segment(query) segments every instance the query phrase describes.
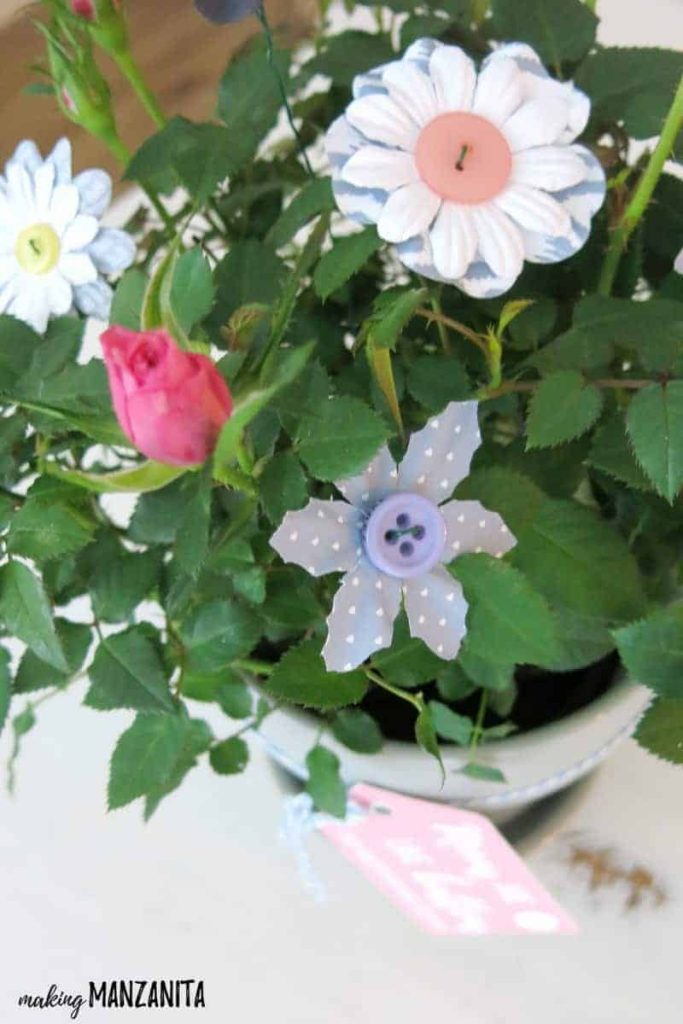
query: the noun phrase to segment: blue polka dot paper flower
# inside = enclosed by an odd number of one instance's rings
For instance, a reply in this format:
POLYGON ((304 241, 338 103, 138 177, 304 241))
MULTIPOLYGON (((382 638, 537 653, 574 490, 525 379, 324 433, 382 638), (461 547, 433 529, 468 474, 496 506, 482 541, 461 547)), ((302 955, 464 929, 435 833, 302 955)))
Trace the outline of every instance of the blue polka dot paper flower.
POLYGON ((599 161, 586 147, 574 143, 588 121, 591 101, 571 83, 551 79, 534 50, 521 42, 502 45, 485 60, 479 72, 462 49, 425 38, 413 43, 402 58, 355 78, 353 101, 328 132, 326 141, 337 205, 344 214, 362 224, 376 224, 380 238, 395 245, 398 258, 411 270, 437 281, 453 283, 472 297, 491 298, 510 290, 526 261, 551 264, 573 255, 587 240, 592 218, 605 198, 605 177, 599 161))
POLYGON ((421 639, 442 659, 455 659, 466 630, 467 603, 460 585, 443 565, 463 553, 484 552, 500 558, 514 545, 515 539, 501 518, 475 501, 448 500, 457 484, 468 474, 472 456, 481 441, 477 417, 477 402, 452 403, 411 438, 404 458, 397 468, 387 447, 383 447, 362 474, 335 484, 345 501, 312 499, 304 509, 288 513, 270 542, 282 558, 317 576, 340 571, 346 573, 333 603, 323 655, 328 671, 351 671, 376 651, 391 645, 394 622, 403 601, 412 635, 421 639))

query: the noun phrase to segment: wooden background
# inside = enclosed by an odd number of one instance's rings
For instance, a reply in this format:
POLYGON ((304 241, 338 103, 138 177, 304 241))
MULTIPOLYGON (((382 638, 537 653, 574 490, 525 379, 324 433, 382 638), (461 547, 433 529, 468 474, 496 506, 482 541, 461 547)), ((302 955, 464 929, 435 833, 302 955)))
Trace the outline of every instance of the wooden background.
MULTIPOLYGON (((217 83, 230 57, 260 27, 253 17, 235 25, 212 26, 197 15, 190 0, 128 0, 134 52, 167 115, 178 113, 195 118, 210 117, 214 111, 217 83)), ((26 4, 19 0, 0 0, 0 57, 2 64, 0 79, 0 162, 4 162, 21 138, 33 138, 45 152, 61 135, 68 134, 75 146, 75 167, 101 166, 116 172, 116 164, 104 145, 89 136, 63 117, 52 97, 26 95, 23 90, 35 77, 29 69, 30 65, 41 61, 43 52, 42 42, 30 19, 41 11, 41 4, 26 4)), ((116 68, 104 55, 100 63, 113 89, 120 135, 132 150, 155 129, 116 68)), ((267 4, 271 20, 283 38, 290 41, 302 35, 314 16, 316 0, 270 0, 267 4)))

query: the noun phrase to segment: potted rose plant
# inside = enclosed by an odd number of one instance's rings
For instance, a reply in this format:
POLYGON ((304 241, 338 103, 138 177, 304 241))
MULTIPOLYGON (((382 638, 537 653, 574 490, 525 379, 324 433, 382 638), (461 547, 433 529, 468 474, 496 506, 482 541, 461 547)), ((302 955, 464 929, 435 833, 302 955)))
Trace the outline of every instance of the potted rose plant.
POLYGON ((441 0, 437 3, 344 4, 359 20, 333 31, 325 2, 311 44, 292 54, 280 49, 260 2, 197 0, 198 12, 220 24, 256 14, 263 36, 229 66, 219 85, 217 118, 201 123, 164 115, 132 57, 123 6, 106 0, 51 0, 47 22, 48 84, 66 116, 89 129, 117 154, 140 201, 122 230, 100 226, 112 187, 103 171, 73 171, 66 141, 44 157, 31 142, 20 143, 1 178, 0 355, 2 514, 0 721, 15 733, 13 760, 43 701, 84 679, 87 709, 130 708, 132 719, 113 752, 108 798, 112 809, 143 797, 147 816, 203 756, 219 774, 241 774, 248 762, 247 732, 263 736, 273 754, 303 777, 319 808, 342 815, 346 783, 356 778, 491 809, 543 796, 585 773, 637 724, 638 741, 662 758, 681 763, 683 728, 683 623, 679 561, 683 528, 683 284, 673 265, 683 242, 680 214, 683 185, 669 162, 680 152, 683 59, 673 51, 601 47, 595 4, 578 0, 441 0), (127 152, 96 56, 101 48, 112 54, 155 121, 153 133, 134 155, 127 152), (200 716, 204 702, 219 704, 226 716, 225 734, 216 737, 200 716), (101 321, 95 355, 82 340, 88 317, 101 321))

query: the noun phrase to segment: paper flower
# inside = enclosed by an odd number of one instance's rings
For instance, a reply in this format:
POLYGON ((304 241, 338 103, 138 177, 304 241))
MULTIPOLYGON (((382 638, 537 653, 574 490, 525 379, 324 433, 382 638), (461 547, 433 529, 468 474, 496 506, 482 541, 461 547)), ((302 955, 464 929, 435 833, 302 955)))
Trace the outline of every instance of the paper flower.
POLYGON ((50 317, 67 314, 74 305, 83 313, 107 320, 113 292, 101 275, 118 272, 130 266, 135 256, 134 243, 128 234, 122 231, 100 227, 99 220, 111 199, 111 180, 103 170, 85 170, 72 179, 70 142, 62 138, 44 161, 34 142, 25 140, 17 148, 0 177, 0 313, 8 313, 26 322, 42 334, 50 317))
POLYGON ((467 603, 460 585, 443 565, 468 552, 484 552, 500 558, 516 541, 501 518, 475 501, 448 500, 455 486, 467 475, 473 453, 480 444, 476 402, 453 403, 412 437, 401 465, 397 467, 385 446, 362 474, 335 485, 346 501, 312 499, 304 509, 288 513, 270 543, 285 561, 298 564, 315 577, 338 571, 346 572, 327 621, 328 635, 322 654, 329 671, 350 671, 378 650, 391 645, 394 622, 403 600, 412 636, 421 638, 442 659, 455 659, 466 630, 467 603))
POLYGON ((336 201, 343 213, 361 224, 375 223, 380 237, 396 246, 397 255, 409 269, 434 280, 452 283, 474 297, 494 297, 508 290, 521 272, 524 262, 553 263, 573 255, 587 240, 592 217, 604 201, 605 179, 600 163, 586 147, 572 144, 589 119, 590 100, 571 83, 552 80, 531 47, 516 42, 502 46, 486 59, 478 75, 472 60, 459 48, 423 38, 412 45, 402 58, 354 79, 354 100, 326 135, 336 201))
POLYGON ((148 457, 170 465, 189 466, 202 464, 214 449, 222 427, 232 413, 232 399, 227 384, 212 361, 205 355, 183 351, 165 330, 137 332, 114 325, 103 333, 101 338, 114 409, 122 429, 135 446, 148 457))

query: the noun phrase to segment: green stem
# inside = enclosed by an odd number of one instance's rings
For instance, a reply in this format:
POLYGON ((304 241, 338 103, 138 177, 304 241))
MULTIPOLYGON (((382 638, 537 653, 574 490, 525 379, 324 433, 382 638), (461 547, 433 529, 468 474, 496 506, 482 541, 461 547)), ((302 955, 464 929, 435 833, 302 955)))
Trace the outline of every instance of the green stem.
POLYGON ((488 699, 488 691, 482 690, 477 716, 473 729, 470 741, 469 748, 470 755, 474 754, 477 748, 483 732, 483 728, 488 699))
POLYGON ((644 171, 618 225, 612 233, 598 287, 598 293, 607 297, 611 293, 621 260, 631 235, 645 213, 666 162, 670 158, 678 135, 683 125, 683 75, 679 82, 673 101, 663 125, 661 135, 644 171))
POLYGON ((135 92, 144 108, 156 126, 161 129, 166 125, 167 119, 154 93, 147 84, 142 73, 129 49, 117 50, 113 55, 118 66, 135 92))
POLYGON ((396 686, 386 681, 378 674, 370 668, 364 668, 363 670, 368 678, 379 687, 407 702, 411 703, 420 713, 423 709, 423 702, 420 694, 415 695, 396 686))
POLYGON ((287 90, 275 58, 275 46, 271 27, 263 4, 262 2, 255 13, 261 23, 266 45, 268 61, 277 81, 281 97, 287 116, 290 127, 296 141, 308 174, 315 179, 315 174, 310 163, 302 138, 296 125, 287 94, 287 90))
POLYGON ((231 667, 240 670, 254 674, 254 675, 269 676, 274 672, 276 666, 269 662, 251 659, 239 659, 231 662, 231 667))
POLYGON ((447 327, 443 320, 443 312, 440 301, 440 288, 430 287, 430 302, 433 312, 440 318, 435 320, 442 348, 445 354, 451 354, 451 347, 447 327))
MULTIPOLYGON (((148 186, 142 186, 144 191, 163 223, 167 230, 175 236, 176 234, 176 226, 174 221, 164 206, 155 190, 148 186)), ((132 155, 121 139, 117 134, 113 134, 106 137, 104 140, 115 157, 125 166, 130 162, 132 155)))

